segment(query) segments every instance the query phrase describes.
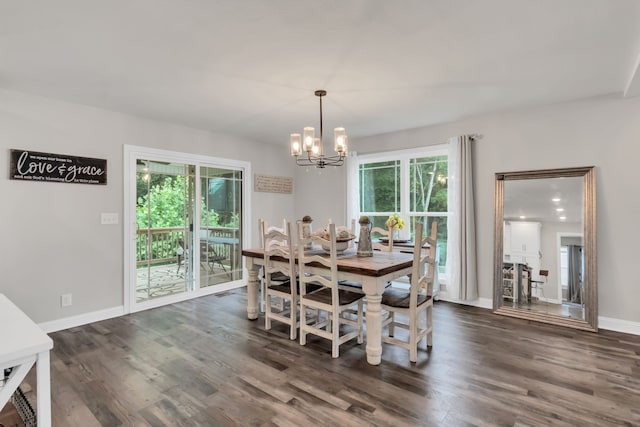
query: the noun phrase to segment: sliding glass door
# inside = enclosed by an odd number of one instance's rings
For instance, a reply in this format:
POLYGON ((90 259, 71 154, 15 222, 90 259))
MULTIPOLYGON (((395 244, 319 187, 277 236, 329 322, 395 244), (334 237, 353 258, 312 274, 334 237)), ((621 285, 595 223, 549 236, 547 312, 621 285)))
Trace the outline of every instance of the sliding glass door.
POLYGON ((132 227, 124 233, 129 246, 127 252, 127 282, 130 312, 244 285, 241 250, 242 242, 246 237, 244 228, 246 196, 243 183, 249 166, 243 163, 148 149, 129 150, 129 167, 125 174, 128 179, 126 216, 132 227))
POLYGON ((136 221, 136 249, 135 253, 136 273, 136 286, 135 299, 136 303, 170 295, 181 294, 193 288, 193 271, 192 264, 194 248, 190 244, 192 236, 189 226, 194 218, 194 196, 193 165, 153 161, 148 159, 136 159, 136 201, 135 205, 136 221))
POLYGON ((241 260, 242 200, 242 186, 243 178, 241 170, 203 166, 200 169, 200 177, 201 211, 199 229, 199 240, 201 268, 200 281, 200 287, 214 286, 232 280, 241 278, 242 266, 241 260))

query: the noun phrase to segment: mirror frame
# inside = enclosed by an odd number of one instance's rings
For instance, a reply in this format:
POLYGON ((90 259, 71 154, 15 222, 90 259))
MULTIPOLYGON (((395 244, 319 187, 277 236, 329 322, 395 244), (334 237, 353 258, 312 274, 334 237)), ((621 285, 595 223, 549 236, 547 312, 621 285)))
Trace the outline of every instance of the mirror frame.
POLYGON ((579 329, 597 332, 598 328, 597 262, 596 241, 596 193, 595 166, 495 173, 495 212, 494 235, 494 288, 493 313, 579 329), (584 266, 585 276, 583 280, 586 300, 585 306, 584 320, 571 318, 552 314, 516 309, 502 304, 502 284, 504 221, 504 180, 540 179, 547 178, 560 178, 562 177, 583 177, 583 237, 585 252, 585 259, 584 266))

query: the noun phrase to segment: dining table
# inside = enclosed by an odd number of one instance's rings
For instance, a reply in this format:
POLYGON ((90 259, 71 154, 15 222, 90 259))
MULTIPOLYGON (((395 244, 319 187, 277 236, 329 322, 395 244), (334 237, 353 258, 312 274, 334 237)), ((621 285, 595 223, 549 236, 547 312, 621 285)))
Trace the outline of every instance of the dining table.
MULTIPOLYGON (((381 302, 382 296, 388 282, 410 274, 413 262, 413 255, 409 253, 374 251, 373 256, 358 256, 355 249, 352 248, 337 256, 338 279, 360 282, 366 295, 366 311, 365 315, 366 329, 366 354, 368 363, 374 365, 380 364, 382 353, 382 323, 381 302)), ((259 272, 264 263, 264 250, 261 248, 243 249, 242 253, 245 257, 248 272, 247 295, 247 315, 249 319, 257 319, 259 315, 259 272)), ((330 275, 328 267, 318 264, 310 266, 310 273, 330 275)), ((320 249, 311 249, 315 254, 329 256, 326 252, 320 249)), ((289 263, 286 258, 271 258, 276 262, 289 263)))

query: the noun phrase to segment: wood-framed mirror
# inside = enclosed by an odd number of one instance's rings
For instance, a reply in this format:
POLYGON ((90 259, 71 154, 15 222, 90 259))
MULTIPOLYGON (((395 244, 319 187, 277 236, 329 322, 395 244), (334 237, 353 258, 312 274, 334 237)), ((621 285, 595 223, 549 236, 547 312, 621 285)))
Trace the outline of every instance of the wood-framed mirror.
POLYGON ((494 292, 494 313, 585 330, 597 331, 597 283, 595 166, 495 173, 494 292))

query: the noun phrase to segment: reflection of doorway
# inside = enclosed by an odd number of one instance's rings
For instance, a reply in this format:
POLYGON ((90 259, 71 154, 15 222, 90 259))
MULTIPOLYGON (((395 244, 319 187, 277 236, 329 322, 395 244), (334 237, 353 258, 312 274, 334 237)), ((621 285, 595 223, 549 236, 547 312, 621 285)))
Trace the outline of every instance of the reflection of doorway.
POLYGON ((125 224, 130 224, 125 229, 125 305, 128 313, 233 288, 243 285, 242 258, 240 254, 241 242, 249 237, 243 226, 247 221, 248 194, 244 189, 244 178, 250 175, 248 163, 146 148, 125 146, 125 224))
POLYGON ((581 234, 564 233, 559 235, 559 242, 558 246, 559 260, 558 264, 559 268, 558 276, 560 284, 559 289, 559 298, 563 304, 572 304, 581 306, 584 304, 583 295, 584 257, 583 239, 581 234))

